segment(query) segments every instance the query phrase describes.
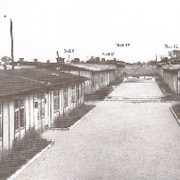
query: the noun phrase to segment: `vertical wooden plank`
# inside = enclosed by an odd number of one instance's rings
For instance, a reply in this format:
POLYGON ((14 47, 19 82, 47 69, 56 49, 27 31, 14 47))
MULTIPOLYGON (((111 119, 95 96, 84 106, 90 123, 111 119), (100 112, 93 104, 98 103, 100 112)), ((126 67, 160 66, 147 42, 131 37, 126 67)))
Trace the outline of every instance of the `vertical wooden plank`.
POLYGON ((14 107, 13 100, 10 100, 9 103, 9 149, 11 149, 13 145, 14 137, 14 131, 15 127, 14 126, 14 107))

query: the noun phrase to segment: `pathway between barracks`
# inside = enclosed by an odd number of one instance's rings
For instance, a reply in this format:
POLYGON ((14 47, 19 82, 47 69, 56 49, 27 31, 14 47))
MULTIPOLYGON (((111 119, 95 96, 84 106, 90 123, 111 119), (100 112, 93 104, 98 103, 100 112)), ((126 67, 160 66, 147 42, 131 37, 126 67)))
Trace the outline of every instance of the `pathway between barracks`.
MULTIPOLYGON (((142 180, 153 180, 180 179, 180 157, 179 153, 180 147, 180 128, 169 109, 171 103, 152 102, 140 103, 132 102, 114 101, 110 100, 95 103, 96 107, 93 112, 86 117, 82 122, 68 131, 54 131, 50 130, 43 133, 43 137, 56 140, 54 145, 35 161, 16 178, 18 180, 41 180, 62 180, 135 180, 133 179, 142 180)), ((116 88, 109 96, 114 97, 161 97, 162 93, 155 83, 123 83, 116 88)))

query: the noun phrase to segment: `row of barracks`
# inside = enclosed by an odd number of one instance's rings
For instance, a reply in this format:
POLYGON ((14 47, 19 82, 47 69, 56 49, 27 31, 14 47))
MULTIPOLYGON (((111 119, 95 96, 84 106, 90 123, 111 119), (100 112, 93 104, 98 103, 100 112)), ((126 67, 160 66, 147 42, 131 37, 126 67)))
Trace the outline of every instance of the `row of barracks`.
POLYGON ((178 65, 174 65, 172 66, 165 66, 161 69, 163 69, 163 78, 164 80, 169 86, 174 93, 178 93, 179 95, 180 91, 180 66, 178 65))
POLYGON ((84 95, 92 93, 107 85, 112 82, 117 78, 123 77, 123 66, 118 67, 112 64, 106 65, 79 63, 71 63, 67 64, 57 61, 57 63, 49 63, 51 62, 43 63, 37 62, 37 59, 32 62, 25 62, 21 57, 20 61, 14 64, 14 69, 4 70, 0 70, 0 154, 2 155, 9 151, 17 141, 19 141, 30 131, 42 131, 51 127, 56 119, 60 116, 69 112, 73 109, 77 108, 84 103, 84 95))
POLYGON ((82 76, 87 78, 87 80, 85 83, 85 94, 89 94, 93 93, 98 90, 106 86, 115 80, 116 77, 121 77, 121 73, 117 75, 117 71, 120 70, 120 72, 123 72, 119 69, 118 69, 115 67, 109 67, 105 65, 91 64, 81 63, 78 64, 63 64, 63 66, 61 66, 62 71, 68 73, 77 75, 82 76))
POLYGON ((23 60, 25 59, 21 58, 20 58, 19 62, 16 63, 16 67, 23 68, 47 69, 54 70, 59 70, 63 72, 79 76, 86 77, 87 79, 85 82, 85 94, 90 94, 106 86, 112 82, 116 79, 124 77, 123 76, 124 70, 124 66, 123 64, 113 63, 107 63, 109 64, 101 63, 103 64, 95 63, 86 63, 82 62, 74 63, 64 63, 64 58, 58 57, 56 63, 50 63, 48 60, 46 63, 38 62, 38 60, 34 58, 34 62, 28 62, 23 60))
POLYGON ((39 69, 15 69, 13 70, 0 70, 0 151, 2 155, 12 148, 14 143, 21 140, 28 132, 33 130, 42 131, 49 127, 51 127, 55 119, 63 114, 68 113, 68 112, 84 103, 84 86, 86 78, 72 75, 58 71, 54 71, 39 69))
POLYGON ((172 64, 159 62, 157 65, 158 74, 164 79, 164 83, 165 81, 169 86, 173 92, 179 94, 180 92, 180 65, 178 64, 172 64))

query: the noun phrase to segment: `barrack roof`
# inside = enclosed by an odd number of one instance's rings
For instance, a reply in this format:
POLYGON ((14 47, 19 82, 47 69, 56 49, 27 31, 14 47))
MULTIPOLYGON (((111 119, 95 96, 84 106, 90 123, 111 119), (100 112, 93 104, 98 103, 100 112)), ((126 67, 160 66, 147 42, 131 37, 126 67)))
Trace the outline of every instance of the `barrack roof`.
POLYGON ((52 71, 41 69, 19 69, 17 70, 0 70, 0 97, 5 96, 19 94, 38 90, 42 90, 53 89, 58 86, 58 87, 65 86, 85 81, 87 78, 82 77, 65 73, 64 73, 57 71, 52 71))

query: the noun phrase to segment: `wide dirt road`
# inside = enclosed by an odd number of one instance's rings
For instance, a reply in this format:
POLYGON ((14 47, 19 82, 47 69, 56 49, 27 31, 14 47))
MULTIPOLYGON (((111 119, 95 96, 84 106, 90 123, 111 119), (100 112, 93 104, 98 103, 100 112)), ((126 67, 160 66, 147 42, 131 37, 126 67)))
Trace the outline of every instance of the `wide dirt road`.
MULTIPOLYGON (((179 153, 180 147, 180 128, 169 109, 170 104, 164 103, 125 103, 117 101, 107 101, 97 103, 97 106, 94 111, 79 124, 69 131, 47 131, 42 135, 46 138, 51 138, 55 140, 55 144, 19 175, 16 179, 22 180, 29 179, 38 180, 42 179, 73 180, 154 180, 171 180, 180 179, 180 157, 179 153)), ((154 94, 159 96, 160 90, 152 87, 154 94)), ((119 90, 113 96, 119 95, 122 86, 121 85, 115 90, 119 90)), ((126 91, 133 92, 131 85, 130 84, 126 91)))

